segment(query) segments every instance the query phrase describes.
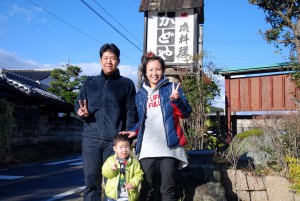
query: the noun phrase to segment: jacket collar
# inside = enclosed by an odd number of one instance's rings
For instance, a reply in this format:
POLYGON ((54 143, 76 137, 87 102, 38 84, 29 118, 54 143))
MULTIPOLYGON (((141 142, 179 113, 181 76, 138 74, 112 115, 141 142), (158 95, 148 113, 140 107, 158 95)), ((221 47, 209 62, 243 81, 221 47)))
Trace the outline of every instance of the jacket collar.
POLYGON ((159 81, 157 84, 155 88, 160 88, 162 85, 166 84, 169 80, 166 76, 162 76, 164 77, 160 80, 159 81))
MULTIPOLYGON (((127 161, 126 165, 127 164, 130 164, 132 159, 131 160, 131 156, 129 154, 127 161)), ((119 162, 119 160, 117 155, 115 152, 114 156, 114 160, 117 162, 119 162)))
MULTIPOLYGON (((167 77, 165 76, 163 76, 158 82, 156 86, 154 87, 157 88, 161 87, 161 86, 169 81, 167 77)), ((148 86, 149 88, 150 86, 150 85, 148 81, 143 83, 145 84, 144 85, 148 86)))
MULTIPOLYGON (((153 91, 160 88, 160 87, 169 82, 169 79, 165 76, 163 76, 161 80, 159 80, 156 86, 153 90, 153 91)), ((139 90, 142 90, 145 94, 149 94, 148 93, 144 86, 139 90)), ((146 83, 142 84, 145 85, 149 87, 150 87, 149 83, 144 82, 146 83)))
POLYGON ((119 69, 117 69, 117 70, 113 72, 110 76, 108 76, 102 71, 104 70, 101 70, 101 74, 100 75, 106 79, 116 79, 121 77, 119 69))

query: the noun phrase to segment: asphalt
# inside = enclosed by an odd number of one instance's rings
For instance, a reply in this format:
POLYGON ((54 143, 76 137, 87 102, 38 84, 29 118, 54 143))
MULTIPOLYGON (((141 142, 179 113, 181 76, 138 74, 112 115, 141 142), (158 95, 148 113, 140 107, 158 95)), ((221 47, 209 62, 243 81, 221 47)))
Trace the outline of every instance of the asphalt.
POLYGON ((63 201, 82 201, 83 200, 82 193, 83 192, 79 192, 79 193, 74 194, 60 200, 63 201))

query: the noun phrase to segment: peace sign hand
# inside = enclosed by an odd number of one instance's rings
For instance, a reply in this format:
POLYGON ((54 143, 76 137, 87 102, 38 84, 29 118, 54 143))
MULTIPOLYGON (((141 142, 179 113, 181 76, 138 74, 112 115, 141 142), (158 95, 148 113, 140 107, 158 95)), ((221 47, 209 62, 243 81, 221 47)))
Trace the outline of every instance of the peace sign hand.
POLYGON ((172 92, 170 98, 171 100, 175 100, 179 98, 180 96, 179 92, 178 91, 180 84, 181 83, 178 83, 176 88, 175 89, 174 83, 174 81, 172 87, 172 92))
POLYGON ((79 100, 79 104, 80 108, 78 109, 77 114, 81 117, 88 117, 89 115, 88 109, 87 106, 87 102, 85 98, 84 103, 83 105, 81 100, 79 100))

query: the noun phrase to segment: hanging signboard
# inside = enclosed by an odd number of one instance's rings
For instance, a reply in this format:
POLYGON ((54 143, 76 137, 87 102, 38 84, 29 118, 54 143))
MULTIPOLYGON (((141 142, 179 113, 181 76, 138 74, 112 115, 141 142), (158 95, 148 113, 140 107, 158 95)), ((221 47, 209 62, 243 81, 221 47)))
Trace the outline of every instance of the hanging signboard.
POLYGON ((196 52, 196 44, 197 44, 194 23, 195 25, 194 9, 182 9, 184 10, 172 11, 149 11, 148 16, 147 41, 147 52, 152 51, 157 55, 163 58, 167 65, 184 65, 188 63, 193 63, 191 58, 196 52))

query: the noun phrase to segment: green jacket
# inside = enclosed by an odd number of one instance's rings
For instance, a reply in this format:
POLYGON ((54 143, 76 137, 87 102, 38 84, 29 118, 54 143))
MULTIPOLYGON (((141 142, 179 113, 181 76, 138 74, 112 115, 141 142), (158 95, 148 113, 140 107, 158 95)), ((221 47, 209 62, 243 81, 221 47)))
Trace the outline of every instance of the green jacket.
MULTIPOLYGON (((108 197, 115 199, 117 199, 118 193, 118 189, 117 191, 118 185, 120 172, 119 171, 120 166, 118 162, 118 168, 115 172, 111 169, 114 164, 116 164, 116 155, 112 155, 114 156, 111 156, 107 159, 102 167, 102 175, 107 178, 107 180, 105 188, 105 192, 108 197)), ((143 172, 139 163, 136 159, 131 156, 130 157, 126 165, 126 174, 125 172, 126 178, 126 183, 130 183, 134 185, 134 189, 128 190, 129 201, 134 201, 138 200, 138 187, 141 182, 143 179, 143 172)))

